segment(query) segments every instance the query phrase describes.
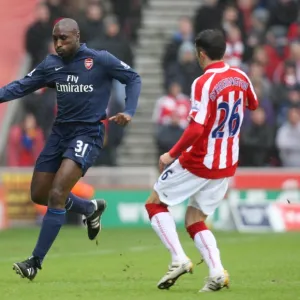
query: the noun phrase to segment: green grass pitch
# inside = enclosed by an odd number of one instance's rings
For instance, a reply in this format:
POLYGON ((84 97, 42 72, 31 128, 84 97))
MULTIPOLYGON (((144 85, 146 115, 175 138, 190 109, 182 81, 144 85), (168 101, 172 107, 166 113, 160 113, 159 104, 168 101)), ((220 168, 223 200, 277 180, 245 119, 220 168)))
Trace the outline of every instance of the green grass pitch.
MULTIPOLYGON (((43 268, 33 282, 18 277, 12 270, 12 263, 26 258, 31 252, 38 234, 38 228, 28 229, 17 229, 0 232, 0 300, 36 300, 72 300, 76 299, 131 300, 169 300, 213 299, 240 300, 300 300, 300 233, 270 234, 245 234, 221 232, 216 233, 223 261, 231 276, 231 288, 214 293, 201 294, 197 291, 202 287, 204 278, 207 274, 207 270, 204 264, 195 267, 194 274, 188 274, 181 277, 169 291, 156 289, 156 283, 166 271, 169 260, 169 254, 160 244, 159 240, 151 229, 104 229, 99 239, 99 246, 88 240, 84 228, 76 228, 64 227, 60 234, 43 265, 43 268)), ((192 242, 184 231, 180 229, 180 236, 187 253, 195 264, 200 261, 200 257, 192 242)))

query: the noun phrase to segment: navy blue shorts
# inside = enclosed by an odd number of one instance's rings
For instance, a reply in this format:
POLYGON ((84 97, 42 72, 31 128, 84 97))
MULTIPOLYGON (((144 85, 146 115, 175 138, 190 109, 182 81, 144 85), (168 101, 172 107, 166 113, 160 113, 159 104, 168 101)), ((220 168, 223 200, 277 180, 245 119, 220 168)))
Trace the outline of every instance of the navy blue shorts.
POLYGON ((60 167, 63 159, 68 158, 72 160, 82 167, 83 176, 99 156, 103 145, 105 128, 102 123, 93 124, 75 123, 66 123, 64 124, 55 124, 43 150, 42 151, 36 162, 35 171, 42 172, 56 173, 60 167))

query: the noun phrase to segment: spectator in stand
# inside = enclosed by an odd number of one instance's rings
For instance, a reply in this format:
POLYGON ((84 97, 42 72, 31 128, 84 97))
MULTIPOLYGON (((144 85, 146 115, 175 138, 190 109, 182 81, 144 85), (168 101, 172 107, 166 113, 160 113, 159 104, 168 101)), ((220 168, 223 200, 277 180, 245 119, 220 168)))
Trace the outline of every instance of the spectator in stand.
MULTIPOLYGON (((276 121, 276 117, 272 101, 269 98, 269 93, 264 93, 264 89, 263 82, 259 77, 252 80, 252 83, 258 99, 259 99, 259 103, 261 108, 263 108, 264 117, 265 121, 266 124, 275 130, 276 121)), ((250 126, 253 121, 253 114, 248 110, 245 111, 244 119, 243 123, 245 128, 250 126)), ((256 117, 255 114, 254 117, 256 117)))
POLYGON ((111 0, 114 14, 117 15, 119 24, 122 32, 130 41, 135 42, 137 41, 137 28, 139 28, 141 24, 142 18, 142 8, 146 1, 140 0, 111 0))
POLYGON ((299 15, 297 21, 291 24, 288 30, 288 40, 291 42, 297 40, 299 40, 300 38, 300 18, 299 15))
POLYGON ((274 86, 283 84, 290 87, 295 85, 300 82, 298 82, 296 71, 296 64, 297 63, 290 59, 288 60, 287 60, 282 63, 277 67, 273 77, 274 86))
MULTIPOLYGON (((90 47, 92 48, 101 50, 102 49, 106 50, 117 57, 122 61, 132 67, 134 66, 133 53, 129 43, 120 32, 120 27, 117 18, 114 16, 107 16, 104 22, 105 24, 105 35, 102 37, 97 37, 94 41, 90 43, 90 47)), ((125 86, 118 81, 117 80, 113 80, 114 99, 119 103, 124 103, 125 97, 125 86)))
POLYGON ((299 5, 297 0, 272 0, 272 5, 270 8, 270 18, 269 22, 268 27, 276 25, 281 25, 287 28, 294 22, 297 20, 298 13, 299 9, 299 5))
POLYGON ((50 23, 53 27, 54 22, 55 22, 61 18, 66 17, 67 17, 66 13, 62 4, 62 1, 60 0, 46 0, 46 2, 45 2, 49 9, 50 13, 50 23))
POLYGON ((126 26, 127 20, 130 14, 131 8, 131 0, 111 0, 113 10, 114 14, 118 17, 118 21, 121 27, 123 28, 126 26))
POLYGON ((290 60, 294 62, 295 66, 297 82, 300 83, 300 39, 295 41, 290 45, 290 60))
POLYGON ((286 98, 283 98, 278 110, 277 117, 277 122, 280 126, 286 122, 288 118, 288 114, 289 108, 294 106, 296 107, 300 106, 300 85, 298 84, 287 88, 286 98))
POLYGON ((269 15, 268 11, 262 8, 258 8, 253 11, 253 12, 251 16, 251 20, 250 27, 249 31, 245 40, 245 50, 243 60, 246 62, 250 62, 253 56, 254 49, 258 46, 262 44, 263 44, 265 36, 265 30, 269 15))
POLYGON ((137 29, 141 26, 142 22, 142 12, 143 0, 131 0, 130 4, 130 8, 131 8, 129 16, 128 16, 124 32, 131 42, 136 43, 138 38, 138 33, 137 29))
POLYGON ((241 15, 242 15, 243 24, 245 32, 245 33, 247 36, 250 32, 252 25, 252 15, 256 1, 250 0, 237 0, 237 6, 241 15))
POLYGON ((86 7, 85 11, 84 16, 80 23, 80 28, 81 42, 89 44, 91 42, 97 38, 99 38, 103 37, 104 33, 103 13, 103 9, 101 5, 97 3, 91 2, 86 7))
POLYGON ((222 27, 225 32, 228 32, 232 26, 236 26, 240 29, 242 38, 243 41, 244 39, 245 33, 243 16, 239 10, 235 5, 229 5, 227 6, 226 6, 223 12, 222 19, 222 27))
POLYGON ((274 78, 276 69, 279 64, 283 61, 281 57, 277 54, 276 49, 272 48, 272 46, 270 45, 262 45, 255 48, 253 56, 253 60, 256 61, 262 65, 264 69, 264 72, 269 80, 270 80, 272 83, 274 78))
POLYGON ((181 17, 179 21, 178 27, 178 31, 173 35, 170 42, 166 45, 162 59, 162 66, 163 70, 167 70, 171 64, 172 64, 176 61, 177 61, 179 49, 182 43, 187 41, 190 42, 194 43, 194 35, 192 25, 190 18, 186 17, 181 17))
POLYGON ((281 160, 284 167, 300 167, 300 111, 299 107, 291 107, 288 112, 288 121, 286 122, 279 128, 276 139, 276 143, 279 150, 281 160))
POLYGON ((265 111, 261 106, 256 110, 251 112, 251 120, 252 122, 249 127, 243 129, 241 136, 241 166, 252 166, 261 167, 269 165, 270 161, 270 153, 272 149, 274 142, 274 132, 272 128, 267 124, 265 111))
POLYGON ((12 126, 9 133, 7 149, 7 166, 14 167, 19 166, 17 167, 33 166, 36 160, 44 145, 44 137, 41 129, 37 126, 35 118, 32 114, 26 114, 24 120, 19 124, 12 126))
POLYGON ((36 7, 36 18, 34 22, 27 30, 25 40, 25 48, 31 59, 31 63, 30 70, 34 69, 44 58, 47 53, 48 49, 48 40, 52 33, 52 26, 50 20, 50 13, 47 5, 43 3, 39 3, 36 7))
POLYGON ((260 63, 256 61, 252 61, 249 65, 248 71, 248 75, 251 80, 251 82, 261 82, 261 97, 258 97, 258 99, 265 98, 269 98, 270 96, 271 87, 271 83, 267 77, 266 76, 264 68, 260 63))
POLYGON ((224 57, 225 62, 226 62, 232 67, 241 67, 242 60, 244 51, 244 45, 241 38, 241 32, 237 26, 233 25, 229 25, 226 31, 226 49, 224 57))
POLYGON ((198 9, 194 18, 194 31, 196 34, 206 29, 212 29, 217 28, 222 29, 221 23, 222 15, 222 10, 218 0, 204 0, 204 3, 198 9))
MULTIPOLYGON (((45 138, 49 136, 56 114, 56 92, 52 85, 52 88, 43 88, 25 97, 22 103, 24 110, 33 114, 36 119, 37 124, 43 131, 45 138)), ((55 54, 54 45, 52 41, 48 42, 48 54, 55 54)))
MULTIPOLYGON (((285 101, 288 97, 288 91, 292 89, 298 84, 300 83, 300 82, 297 82, 296 70, 296 66, 294 62, 289 60, 290 61, 286 61, 283 65, 283 70, 281 71, 282 67, 280 65, 280 71, 278 67, 277 69, 277 73, 275 77, 275 81, 272 89, 270 93, 270 98, 272 101, 275 109, 277 113, 277 115, 284 104, 285 106, 285 101)), ((286 120, 286 117, 284 117, 284 120, 286 120)))
POLYGON ((99 36, 95 37, 93 41, 90 43, 90 47, 94 48, 99 50, 104 49, 108 51, 133 68, 134 63, 133 60, 133 53, 128 40, 124 37, 120 31, 120 27, 118 21, 116 17, 112 15, 109 16, 104 19, 104 36, 99 36))
POLYGON ((172 147, 178 140, 187 126, 188 124, 188 117, 190 109, 190 102, 188 98, 181 93, 181 88, 180 84, 174 82, 170 85, 168 94, 158 99, 154 112, 153 116, 153 120, 156 126, 155 133, 155 140, 157 145, 158 151, 158 157, 162 154, 171 149, 172 147))
POLYGON ((276 69, 287 57, 286 44, 287 46, 287 37, 286 39, 287 30, 282 26, 272 26, 268 31, 266 35, 266 44, 264 45, 264 49, 268 58, 267 63, 265 67, 267 76, 272 82, 274 79, 276 69))
POLYGON ((253 54, 253 61, 257 62, 258 63, 263 67, 264 73, 270 81, 272 80, 268 78, 266 71, 266 67, 269 62, 266 52, 263 46, 261 45, 257 47, 256 47, 253 54))
POLYGON ((184 42, 180 47, 178 53, 178 60, 171 65, 169 67, 165 75, 165 87, 168 91, 170 83, 177 82, 181 84, 183 94, 188 95, 190 94, 191 86, 195 79, 203 73, 198 63, 195 55, 194 46, 191 42, 184 42))

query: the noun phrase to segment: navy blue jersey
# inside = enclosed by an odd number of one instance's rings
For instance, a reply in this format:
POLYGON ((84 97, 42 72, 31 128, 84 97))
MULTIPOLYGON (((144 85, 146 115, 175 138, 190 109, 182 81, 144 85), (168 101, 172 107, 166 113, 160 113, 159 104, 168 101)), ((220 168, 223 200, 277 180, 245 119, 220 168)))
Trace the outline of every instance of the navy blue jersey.
POLYGON ((135 114, 136 109, 141 87, 141 80, 139 75, 127 65, 106 51, 97 51, 89 48, 82 44, 75 55, 71 60, 67 61, 56 55, 49 55, 32 71, 22 79, 13 82, 0 89, 0 102, 8 101, 22 97, 34 91, 46 86, 56 88, 58 110, 56 123, 82 122, 87 123, 94 123, 106 118, 106 112, 111 90, 112 80, 115 79, 126 85, 126 103, 124 112, 132 116, 135 114))

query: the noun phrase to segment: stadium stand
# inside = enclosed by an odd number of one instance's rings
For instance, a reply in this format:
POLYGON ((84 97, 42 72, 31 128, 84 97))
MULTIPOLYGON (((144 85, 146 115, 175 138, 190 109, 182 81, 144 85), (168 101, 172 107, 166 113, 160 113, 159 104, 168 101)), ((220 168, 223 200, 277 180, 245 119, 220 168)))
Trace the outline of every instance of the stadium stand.
MULTIPOLYGON (((126 129, 125 133, 112 125, 108 130, 107 147, 98 165, 141 166, 156 166, 158 150, 155 140, 155 125, 152 117, 157 100, 167 94, 170 84, 177 82, 181 83, 183 93, 189 96, 189 86, 193 78, 201 74, 196 62, 191 57, 194 35, 200 30, 213 27, 223 29, 227 39, 227 48, 225 60, 232 65, 239 67, 248 74, 260 99, 262 110, 255 114, 246 113, 243 129, 245 134, 241 142, 240 166, 276 166, 285 165, 280 159, 287 156, 283 152, 292 151, 296 156, 300 156, 300 149, 291 145, 286 149, 277 142, 278 128, 292 126, 295 130, 289 130, 295 139, 299 133, 300 121, 295 117, 292 125, 287 116, 292 106, 299 113, 300 99, 300 37, 299 2, 292 0, 163 0, 91 0, 87 1, 55 0, 46 0, 50 13, 50 28, 58 17, 72 16, 82 25, 83 31, 95 31, 87 44, 97 48, 104 47, 135 68, 142 75, 143 85, 138 111, 131 125, 126 129), (189 27, 188 22, 192 23, 191 33, 184 37, 180 31, 185 26, 189 27), (251 153, 260 146, 259 153, 264 153, 262 157, 254 158, 251 153), (261 142, 265 134, 269 134, 267 143, 261 149, 261 142), (259 130, 262 134, 255 141, 251 140, 259 130), (100 14, 98 9, 94 9, 97 5, 101 5, 100 14), (109 25, 115 33, 111 35, 109 25)), ((17 0, 12 0, 15 7, 14 11, 7 9, 12 3, 6 0, 0 3, 0 15, 8 25, 0 29, 4 37, 7 29, 14 38, 6 40, 6 47, 2 47, 0 84, 4 84, 28 71, 28 63, 21 61, 24 57, 24 34, 34 20, 35 7, 38 1, 26 1, 26 5, 17 0)), ((0 110, 1 130, 0 153, 4 164, 3 154, 9 125, 20 120, 19 116, 22 111, 35 114, 38 124, 47 136, 50 122, 43 124, 41 105, 42 101, 35 101, 41 98, 54 113, 55 94, 48 90, 32 96, 29 100, 12 102, 8 105, 2 105, 0 110)), ((112 101, 109 111, 113 112, 121 109, 119 98, 123 98, 123 87, 116 83, 111 97, 118 101, 112 101)), ((45 39, 42 45, 36 45, 46 53, 53 51, 49 45, 49 40, 45 39)))
POLYGON ((218 28, 224 31, 227 42, 225 61, 244 70, 252 80, 255 90, 259 97, 261 109, 254 113, 246 112, 245 119, 242 130, 243 136, 241 141, 240 166, 254 166, 258 167, 275 166, 289 166, 293 165, 285 159, 292 153, 294 166, 298 165, 296 157, 300 157, 300 148, 299 143, 290 143, 282 144, 278 129, 283 128, 288 132, 291 140, 298 140, 300 132, 300 70, 299 66, 300 58, 300 34, 299 1, 291 0, 214 0, 192 1, 158 1, 154 0, 149 3, 149 7, 145 12, 143 27, 140 31, 140 46, 137 52, 137 68, 143 77, 144 86, 138 115, 129 131, 130 134, 121 150, 120 162, 125 165, 155 165, 155 151, 161 151, 155 148, 155 141, 148 139, 151 134, 155 136, 151 119, 151 112, 154 108, 154 101, 164 94, 163 81, 167 90, 171 72, 180 62, 177 57, 182 41, 177 40, 176 28, 181 16, 188 16, 193 19, 194 27, 194 34, 201 30, 212 28, 218 28), (254 149, 257 155, 253 155, 254 149))
MULTIPOLYGON (((11 81, 24 75, 27 70, 28 62, 23 45, 24 45, 24 40, 26 29, 33 19, 36 3, 37 5, 38 0, 29 0, 25 1, 13 0, 8 1, 0 1, 0 16, 1 22, 6 25, 0 27, 0 34, 3 39, 3 43, 5 43, 5 47, 0 47, 0 64, 1 68, 0 77, 0 87, 11 81), (11 9, 12 6, 15 9, 11 9)), ((2 163, 3 161, 3 154, 5 151, 4 146, 5 148, 9 127, 15 117, 16 103, 5 103, 1 105, 0 112, 0 132, 1 136, 0 147, 0 152, 2 155, 2 163)))
POLYGON ((145 7, 142 27, 139 31, 139 44, 136 51, 136 69, 141 74, 143 81, 143 85, 139 107, 136 116, 128 130, 126 138, 119 150, 119 164, 125 166, 132 166, 155 165, 157 156, 155 142, 153 137, 154 133, 154 128, 152 119, 152 115, 156 100, 164 94, 163 83, 163 71, 161 67, 161 59, 165 44, 177 28, 178 19, 183 15, 192 17, 199 4, 198 0, 175 1, 171 0, 151 0, 148 7, 145 7))

